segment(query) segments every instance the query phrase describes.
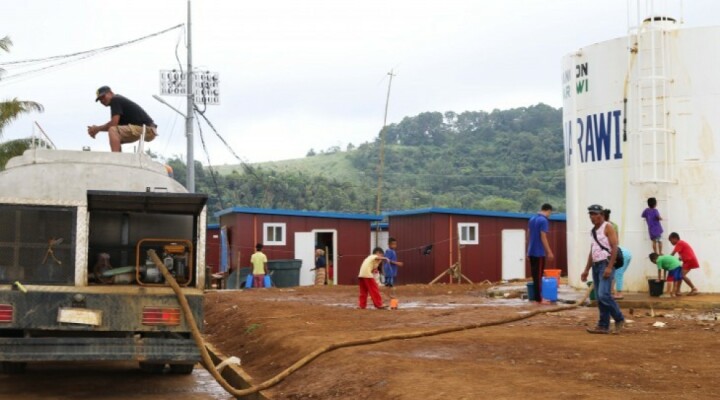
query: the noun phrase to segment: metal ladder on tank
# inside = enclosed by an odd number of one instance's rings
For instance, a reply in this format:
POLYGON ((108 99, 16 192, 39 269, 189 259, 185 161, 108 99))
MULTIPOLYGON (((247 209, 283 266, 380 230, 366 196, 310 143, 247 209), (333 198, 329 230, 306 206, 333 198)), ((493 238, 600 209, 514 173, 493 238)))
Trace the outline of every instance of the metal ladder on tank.
MULTIPOLYGON (((627 119, 636 121, 630 131, 634 149, 632 158, 634 175, 632 179, 633 183, 675 183, 675 130, 670 127, 668 120, 669 111, 668 106, 669 86, 672 81, 670 68, 666 25, 672 20, 666 17, 659 16, 642 19, 638 18, 638 26, 629 28, 630 57, 636 57, 633 74, 631 103, 628 111, 635 114, 627 119)), ((651 9, 649 15, 655 15, 651 9)))

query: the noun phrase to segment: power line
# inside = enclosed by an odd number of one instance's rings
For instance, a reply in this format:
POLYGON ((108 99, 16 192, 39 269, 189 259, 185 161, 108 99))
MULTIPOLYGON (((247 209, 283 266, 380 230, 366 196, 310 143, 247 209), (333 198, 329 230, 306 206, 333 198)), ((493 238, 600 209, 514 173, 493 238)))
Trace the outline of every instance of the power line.
MULTIPOLYGON (((223 202, 222 197, 216 177, 216 174, 213 168, 210 160, 210 156, 205 142, 200 120, 198 118, 197 123, 198 129, 200 136, 202 146, 207 158, 208 164, 208 168, 210 172, 215 188, 216 194, 222 210, 225 208, 223 202)), ((200 114, 196 109, 195 114, 200 114)), ((192 166, 187 166, 190 168, 192 166)))
POLYGON ((21 72, 4 77, 0 84, 5 83, 10 80, 17 79, 32 74, 38 73, 42 71, 54 68, 67 64, 80 61, 101 53, 140 42, 184 26, 184 24, 178 24, 178 25, 138 38, 108 46, 79 52, 42 58, 5 62, 0 64, 0 66, 22 65, 23 64, 28 65, 51 62, 55 62, 49 65, 21 72))

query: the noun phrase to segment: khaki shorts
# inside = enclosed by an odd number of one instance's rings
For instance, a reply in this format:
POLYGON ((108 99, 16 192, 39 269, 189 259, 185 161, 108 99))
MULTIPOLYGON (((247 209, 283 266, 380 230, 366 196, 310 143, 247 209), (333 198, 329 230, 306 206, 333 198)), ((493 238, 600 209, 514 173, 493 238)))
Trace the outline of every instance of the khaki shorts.
MULTIPOLYGON (((117 127, 119 135, 121 139, 121 143, 129 143, 133 142, 138 141, 142 133, 143 126, 133 125, 118 125, 117 127)), ((157 135, 155 127, 146 126, 145 141, 150 142, 155 139, 157 135)))

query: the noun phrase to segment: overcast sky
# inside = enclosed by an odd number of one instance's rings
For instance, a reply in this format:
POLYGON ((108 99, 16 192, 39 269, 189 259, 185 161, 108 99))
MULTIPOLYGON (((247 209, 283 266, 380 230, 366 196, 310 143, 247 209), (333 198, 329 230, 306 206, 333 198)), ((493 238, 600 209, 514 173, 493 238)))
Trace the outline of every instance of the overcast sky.
MULTIPOLYGON (((627 0, 359 0, 196 0, 192 2, 193 65, 199 68, 220 73, 220 105, 208 106, 206 115, 244 160, 253 162, 303 157, 311 147, 317 150, 372 141, 382 126, 389 71, 395 70, 389 107, 388 124, 427 111, 488 111, 543 103, 561 107, 561 57, 581 47, 626 35, 628 26, 627 0)), ((21 75, 28 69, 5 64, 6 74, 0 84, 0 97, 33 100, 45 105, 45 113, 24 116, 4 130, 4 140, 29 136, 36 120, 61 149, 110 150, 105 132, 94 141, 86 134, 86 125, 107 123, 110 110, 94 102, 96 88, 105 84, 144 107, 159 126, 160 135, 148 148, 166 157, 185 154, 184 119, 151 96, 159 93, 159 70, 177 68, 176 45, 184 68, 186 61, 184 30, 178 30, 57 68, 21 75)), ((101 1, 89 0, 4 1, 0 18, 0 36, 9 35, 15 44, 9 54, 0 54, 0 63, 73 53, 132 40, 186 22, 186 0, 101 1)), ((719 25, 720 0, 691 0, 683 3, 682 14, 686 27, 719 25)), ((236 163, 235 158, 206 127, 202 126, 213 164, 236 163)), ((196 159, 207 163, 196 129, 196 159)), ((164 97, 169 103, 185 111, 183 97, 164 97)), ((680 1, 666 0, 677 15, 680 1)))

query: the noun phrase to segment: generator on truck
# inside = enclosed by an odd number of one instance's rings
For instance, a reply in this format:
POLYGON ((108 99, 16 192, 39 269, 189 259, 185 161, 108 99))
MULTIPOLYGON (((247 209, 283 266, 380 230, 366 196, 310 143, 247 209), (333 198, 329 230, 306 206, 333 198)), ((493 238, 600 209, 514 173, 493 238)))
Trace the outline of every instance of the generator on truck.
POLYGON ((0 365, 5 373, 23 372, 28 362, 137 360, 142 370, 161 371, 168 366, 171 372, 190 374, 200 355, 174 293, 147 253, 154 249, 180 286, 190 305, 195 320, 201 326, 205 275, 206 195, 190 193, 169 175, 165 166, 140 153, 113 153, 41 149, 29 149, 21 156, 11 159, 0 173, 0 365))

